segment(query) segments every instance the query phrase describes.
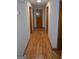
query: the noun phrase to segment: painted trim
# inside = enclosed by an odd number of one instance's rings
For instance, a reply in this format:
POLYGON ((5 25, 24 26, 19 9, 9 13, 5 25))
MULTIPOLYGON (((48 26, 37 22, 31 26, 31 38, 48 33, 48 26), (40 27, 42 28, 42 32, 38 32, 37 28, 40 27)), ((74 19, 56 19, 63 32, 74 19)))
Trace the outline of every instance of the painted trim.
POLYGON ((24 57, 17 57, 17 59, 27 59, 24 57))

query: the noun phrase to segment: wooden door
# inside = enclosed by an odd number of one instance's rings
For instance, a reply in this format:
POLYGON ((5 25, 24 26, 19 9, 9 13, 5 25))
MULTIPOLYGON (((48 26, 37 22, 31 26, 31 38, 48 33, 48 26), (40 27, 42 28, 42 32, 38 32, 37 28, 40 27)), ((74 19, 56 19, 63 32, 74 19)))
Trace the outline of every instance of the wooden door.
POLYGON ((48 7, 46 7, 46 31, 48 34, 48 7))
POLYGON ((32 33, 32 15, 31 17, 32 13, 31 14, 32 7, 29 7, 29 11, 30 23, 30 33, 32 33))
POLYGON ((38 15, 36 15, 36 20, 37 28, 42 28, 42 10, 37 10, 38 15))
POLYGON ((62 50, 62 0, 60 0, 59 13, 59 20, 58 33, 58 49, 61 50, 62 50))

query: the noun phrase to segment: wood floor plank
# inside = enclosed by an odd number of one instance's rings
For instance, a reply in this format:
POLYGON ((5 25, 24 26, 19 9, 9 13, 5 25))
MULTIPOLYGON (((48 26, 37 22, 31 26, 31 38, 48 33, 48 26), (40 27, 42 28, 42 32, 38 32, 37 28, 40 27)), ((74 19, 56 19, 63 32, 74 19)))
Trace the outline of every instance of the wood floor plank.
POLYGON ((27 59, 59 59, 59 57, 53 54, 55 53, 52 52, 52 48, 49 40, 48 37, 47 33, 41 30, 35 30, 37 31, 33 31, 33 33, 32 33, 29 41, 28 46, 25 52, 25 53, 27 57, 27 59))

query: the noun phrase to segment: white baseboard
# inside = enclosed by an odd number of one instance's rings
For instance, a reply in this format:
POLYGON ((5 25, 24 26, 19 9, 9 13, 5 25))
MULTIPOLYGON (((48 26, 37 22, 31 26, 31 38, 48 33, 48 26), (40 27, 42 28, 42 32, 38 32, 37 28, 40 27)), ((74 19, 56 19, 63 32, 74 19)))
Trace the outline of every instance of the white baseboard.
POLYGON ((26 59, 25 55, 24 57, 17 57, 17 59, 26 59))

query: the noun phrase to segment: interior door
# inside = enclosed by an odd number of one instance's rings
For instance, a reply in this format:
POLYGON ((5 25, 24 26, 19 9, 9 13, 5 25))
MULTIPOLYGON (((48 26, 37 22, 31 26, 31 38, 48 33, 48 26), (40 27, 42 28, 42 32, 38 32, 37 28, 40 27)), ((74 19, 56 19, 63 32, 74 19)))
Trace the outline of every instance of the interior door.
POLYGON ((42 28, 42 10, 36 10, 36 20, 37 28, 42 28))
POLYGON ((46 7, 46 31, 48 34, 48 7, 46 7))
POLYGON ((58 49, 61 50, 62 50, 62 0, 60 0, 59 13, 59 20, 58 33, 58 49))
POLYGON ((30 23, 30 33, 32 33, 32 15, 31 17, 32 13, 31 14, 32 7, 29 7, 29 11, 30 23))

